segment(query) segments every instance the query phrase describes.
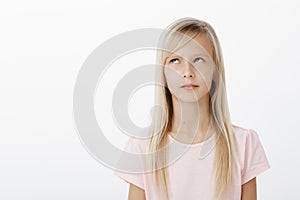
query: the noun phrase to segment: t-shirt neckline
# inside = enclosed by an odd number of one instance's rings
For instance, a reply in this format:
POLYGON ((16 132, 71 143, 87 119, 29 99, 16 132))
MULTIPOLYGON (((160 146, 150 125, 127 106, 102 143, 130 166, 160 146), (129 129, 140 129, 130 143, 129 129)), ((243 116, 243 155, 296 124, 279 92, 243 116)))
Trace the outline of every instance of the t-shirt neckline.
POLYGON ((192 147, 198 147, 210 142, 215 138, 216 132, 215 130, 214 133, 205 140, 201 142, 197 143, 190 143, 192 144, 187 143, 183 143, 177 140, 172 136, 169 133, 168 135, 168 139, 169 137, 172 142, 174 142, 178 143, 178 144, 187 146, 192 147))

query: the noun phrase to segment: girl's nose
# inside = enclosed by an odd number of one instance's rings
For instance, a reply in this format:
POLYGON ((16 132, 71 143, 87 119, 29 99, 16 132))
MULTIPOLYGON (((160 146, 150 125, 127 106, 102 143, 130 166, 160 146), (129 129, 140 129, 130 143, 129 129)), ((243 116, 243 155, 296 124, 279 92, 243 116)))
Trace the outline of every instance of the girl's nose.
POLYGON ((188 77, 193 78, 194 77, 194 73, 184 73, 183 77, 186 78, 188 77))
POLYGON ((185 62, 184 65, 183 77, 186 78, 191 78, 195 77, 195 75, 193 71, 193 67, 192 64, 188 63, 190 62, 185 62))

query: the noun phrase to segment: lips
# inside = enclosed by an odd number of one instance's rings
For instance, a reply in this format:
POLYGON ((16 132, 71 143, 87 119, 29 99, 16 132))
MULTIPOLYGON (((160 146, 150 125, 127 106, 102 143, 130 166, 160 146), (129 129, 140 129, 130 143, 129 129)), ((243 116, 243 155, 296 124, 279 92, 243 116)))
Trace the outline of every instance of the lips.
POLYGON ((200 87, 198 85, 192 84, 184 84, 186 85, 182 85, 181 88, 191 88, 200 87))

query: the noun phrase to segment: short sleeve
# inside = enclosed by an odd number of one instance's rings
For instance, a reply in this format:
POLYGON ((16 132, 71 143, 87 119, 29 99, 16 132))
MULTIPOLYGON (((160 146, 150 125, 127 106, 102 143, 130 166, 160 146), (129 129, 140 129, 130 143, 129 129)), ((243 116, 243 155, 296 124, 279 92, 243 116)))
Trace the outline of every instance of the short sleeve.
MULTIPOLYGON (((138 173, 123 172, 115 170, 113 173, 115 175, 125 181, 125 182, 133 184, 139 187, 140 188, 145 189, 144 183, 144 179, 143 174, 138 173)), ((140 153, 140 149, 139 149, 135 139, 131 138, 129 138, 124 149, 124 151, 131 153, 139 154, 140 153)), ((122 157, 121 158, 122 160, 122 157)))
POLYGON ((268 161, 264 150, 259 137, 256 131, 250 129, 249 128, 248 133, 246 140, 245 147, 244 166, 242 172, 242 184, 243 184, 249 181, 258 175, 270 168, 269 162, 268 161))

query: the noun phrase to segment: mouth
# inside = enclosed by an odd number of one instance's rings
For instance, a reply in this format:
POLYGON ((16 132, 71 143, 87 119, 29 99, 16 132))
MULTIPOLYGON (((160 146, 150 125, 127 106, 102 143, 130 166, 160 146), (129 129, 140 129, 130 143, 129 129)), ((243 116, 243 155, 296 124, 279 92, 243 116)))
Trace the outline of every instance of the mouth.
POLYGON ((181 88, 186 89, 193 89, 199 87, 198 85, 190 84, 186 84, 182 86, 181 87, 181 88))

